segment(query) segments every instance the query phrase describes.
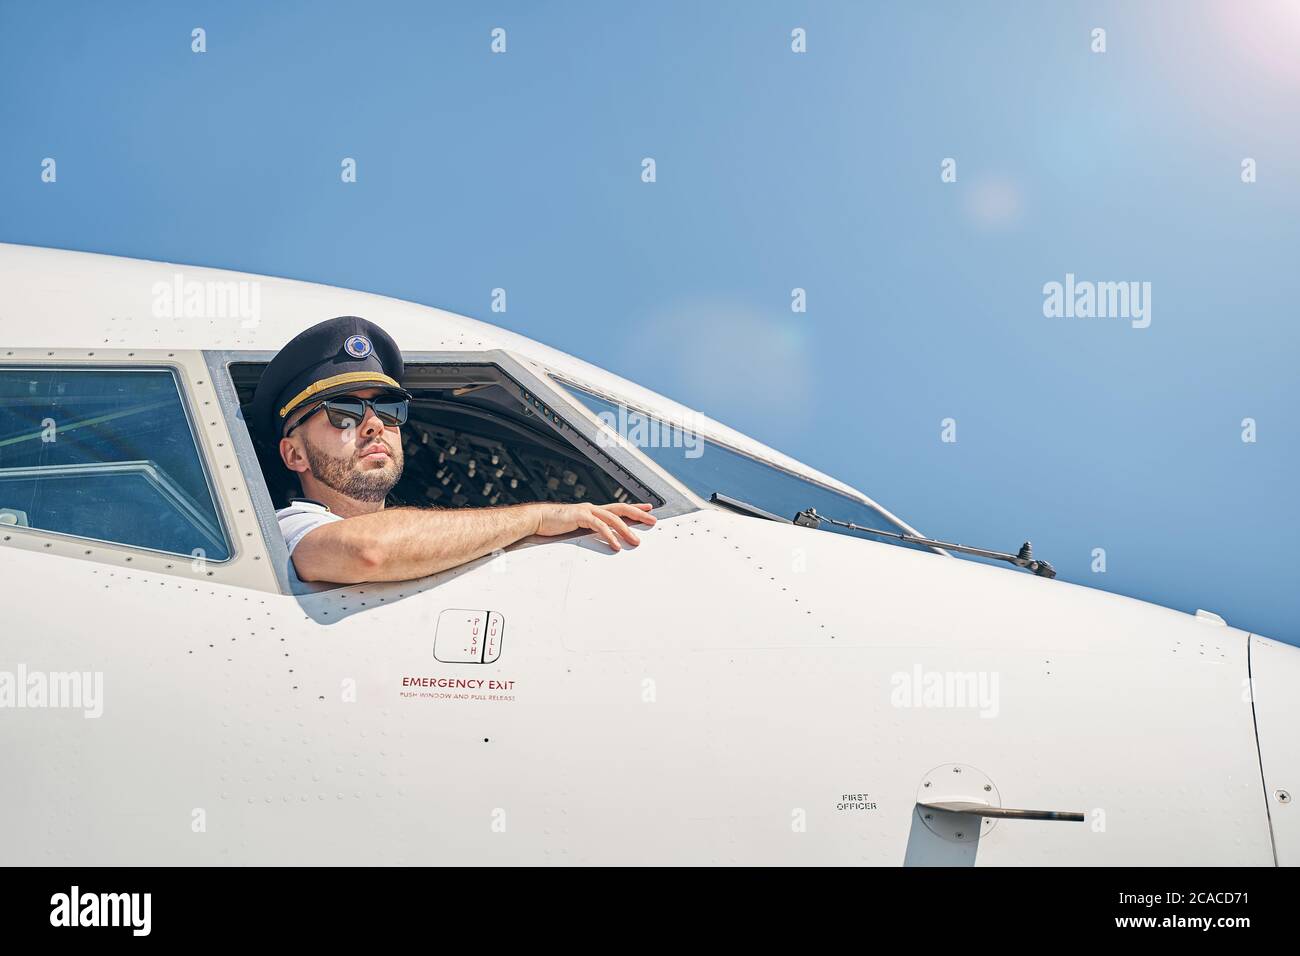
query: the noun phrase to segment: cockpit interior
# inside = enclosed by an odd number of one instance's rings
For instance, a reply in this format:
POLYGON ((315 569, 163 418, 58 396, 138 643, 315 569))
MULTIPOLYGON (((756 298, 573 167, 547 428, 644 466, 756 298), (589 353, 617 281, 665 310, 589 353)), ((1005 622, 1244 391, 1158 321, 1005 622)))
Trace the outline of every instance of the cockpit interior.
MULTIPOLYGON (((509 505, 532 502, 600 503, 661 500, 575 431, 560 415, 493 365, 424 366, 408 365, 402 384, 413 394, 409 419, 401 429, 405 464, 402 478, 390 494, 388 505, 458 508, 509 505)), ((298 492, 295 480, 280 464, 274 449, 259 447, 259 457, 273 502, 279 508, 298 492)), ((228 366, 242 408, 247 409, 265 364, 246 362, 228 366)))

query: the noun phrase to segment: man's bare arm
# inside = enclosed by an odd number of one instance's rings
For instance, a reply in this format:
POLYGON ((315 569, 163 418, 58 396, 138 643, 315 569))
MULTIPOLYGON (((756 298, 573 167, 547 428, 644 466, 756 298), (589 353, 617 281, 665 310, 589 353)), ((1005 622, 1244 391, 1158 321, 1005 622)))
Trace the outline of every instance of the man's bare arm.
POLYGON ((533 534, 549 536, 586 528, 596 532, 614 551, 621 548, 620 539, 634 546, 640 541, 625 522, 655 523, 649 504, 573 505, 538 503, 506 507, 437 510, 413 508, 388 509, 324 524, 304 535, 291 556, 301 580, 347 584, 371 581, 397 581, 423 577, 471 561, 533 534))

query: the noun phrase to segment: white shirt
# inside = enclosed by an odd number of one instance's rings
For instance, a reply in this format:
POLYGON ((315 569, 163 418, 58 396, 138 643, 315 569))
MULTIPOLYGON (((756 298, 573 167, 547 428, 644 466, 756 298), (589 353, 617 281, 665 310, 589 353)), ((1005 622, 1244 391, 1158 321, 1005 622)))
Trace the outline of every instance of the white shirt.
POLYGON ((278 510, 276 514, 281 532, 284 537, 289 555, 288 574, 292 592, 296 594, 310 592, 311 586, 299 578, 292 560, 293 552, 302 539, 311 531, 322 525, 343 519, 329 510, 327 506, 308 499, 291 499, 289 506, 278 510))

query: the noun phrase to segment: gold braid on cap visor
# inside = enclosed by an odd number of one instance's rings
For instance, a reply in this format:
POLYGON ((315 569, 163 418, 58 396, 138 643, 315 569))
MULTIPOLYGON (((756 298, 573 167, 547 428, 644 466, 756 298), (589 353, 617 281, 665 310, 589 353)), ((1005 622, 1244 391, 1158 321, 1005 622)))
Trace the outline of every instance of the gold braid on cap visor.
POLYGON ((292 411, 314 395, 322 391, 339 385, 355 383, 383 384, 400 389, 399 383, 387 375, 371 371, 340 374, 317 381, 300 392, 280 409, 279 416, 282 421, 292 411))

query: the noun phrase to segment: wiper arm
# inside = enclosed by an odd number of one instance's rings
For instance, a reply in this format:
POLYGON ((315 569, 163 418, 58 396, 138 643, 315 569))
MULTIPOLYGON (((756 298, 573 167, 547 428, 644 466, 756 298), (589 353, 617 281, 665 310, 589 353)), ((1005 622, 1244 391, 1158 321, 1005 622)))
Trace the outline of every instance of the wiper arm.
POLYGON ((768 520, 790 524, 791 520, 761 509, 747 502, 732 497, 723 493, 714 491, 710 497, 710 501, 721 504, 739 512, 768 520))
POLYGON ((814 508, 809 508, 795 515, 793 524, 816 529, 822 521, 848 529, 896 539, 904 542, 928 546, 1007 562, 1042 577, 1053 578, 1057 575, 1050 563, 1033 558, 1031 542, 1026 541, 1016 555, 966 546, 908 534, 865 527, 818 514, 814 508))

